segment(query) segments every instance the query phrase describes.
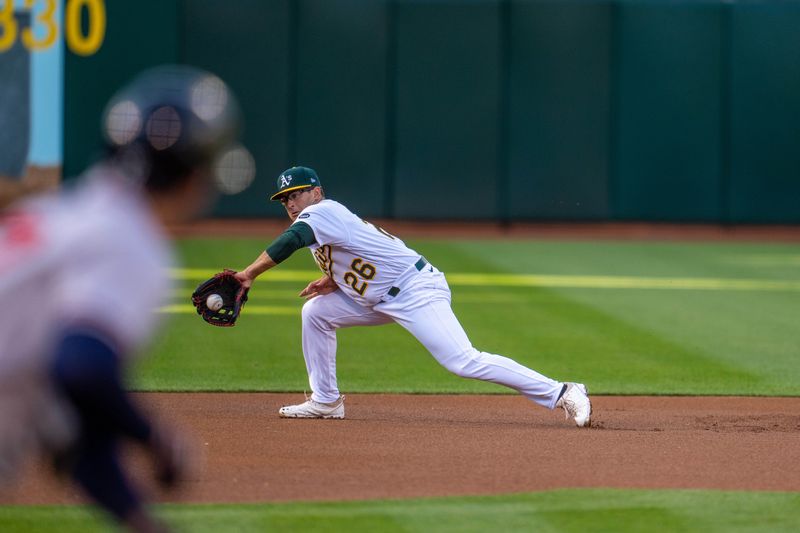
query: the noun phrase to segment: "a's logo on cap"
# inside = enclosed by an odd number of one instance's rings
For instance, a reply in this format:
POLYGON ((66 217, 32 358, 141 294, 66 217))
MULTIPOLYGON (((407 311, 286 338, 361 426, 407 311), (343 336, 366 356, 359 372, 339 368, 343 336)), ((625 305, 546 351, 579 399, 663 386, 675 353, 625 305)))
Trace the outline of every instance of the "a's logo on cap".
POLYGON ((291 183, 292 177, 291 175, 287 176, 285 175, 281 175, 280 178, 280 187, 282 188, 287 187, 291 183))

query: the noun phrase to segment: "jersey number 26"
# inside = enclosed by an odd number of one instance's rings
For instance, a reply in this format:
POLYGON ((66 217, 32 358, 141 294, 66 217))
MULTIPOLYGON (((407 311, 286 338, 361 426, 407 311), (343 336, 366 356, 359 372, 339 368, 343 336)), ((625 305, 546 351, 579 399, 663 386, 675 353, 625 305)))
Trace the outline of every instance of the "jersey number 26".
POLYGON ((376 271, 375 267, 359 258, 355 258, 350 265, 352 270, 345 273, 343 277, 343 280, 362 296, 366 290, 368 286, 367 280, 374 278, 376 271))

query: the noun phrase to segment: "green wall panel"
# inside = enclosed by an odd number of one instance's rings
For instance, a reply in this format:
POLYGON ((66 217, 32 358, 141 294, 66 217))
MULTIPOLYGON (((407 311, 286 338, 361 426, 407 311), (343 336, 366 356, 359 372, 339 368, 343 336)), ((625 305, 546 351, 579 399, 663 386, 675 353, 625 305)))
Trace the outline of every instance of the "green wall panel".
POLYGON ((179 60, 178 7, 177 0, 140 0, 136 2, 106 2, 106 32, 104 41, 98 52, 90 56, 76 56, 69 51, 65 52, 64 92, 64 177, 68 180, 83 171, 87 165, 102 156, 101 116, 106 104, 115 91, 143 69, 163 63, 173 63, 179 60))
POLYGON ((383 216, 386 166, 387 24, 387 2, 379 0, 302 0, 298 2, 297 45, 296 163, 316 168, 328 196, 342 201, 361 216, 372 217, 383 216))
POLYGON ((611 5, 607 2, 531 1, 517 0, 511 3, 510 17, 508 147, 508 175, 500 205, 513 218, 601 218, 609 215, 608 180, 611 5))
POLYGON ((237 195, 220 197, 214 213, 221 216, 286 216, 280 204, 269 201, 277 176, 290 164, 290 91, 292 91, 290 42, 292 21, 289 0, 237 0, 225 3, 214 0, 192 0, 184 2, 182 59, 187 63, 207 69, 221 76, 237 94, 244 116, 244 143, 253 154, 256 161, 256 178, 252 186, 237 195))
POLYGON ((184 62, 213 70, 229 82, 241 100, 245 118, 244 142, 256 156, 257 178, 250 190, 219 200, 214 213, 220 216, 286 216, 281 206, 267 201, 280 170, 297 163, 316 167, 330 196, 344 201, 365 217, 517 219, 594 219, 735 222, 800 222, 800 3, 778 0, 312 0, 142 0, 136 3, 107 2, 107 32, 102 48, 93 56, 79 57, 66 52, 64 84, 64 174, 68 180, 101 155, 100 116, 110 95, 140 70, 161 63, 184 62))
POLYGON ((800 222, 800 4, 787 2, 770 4, 743 2, 733 8, 732 25, 731 86, 731 151, 730 220, 737 222, 800 222))
POLYGON ((651 219, 675 221, 716 220, 722 215, 721 191, 723 186, 722 164, 721 101, 722 65, 721 56, 723 16, 721 4, 700 1, 691 3, 637 2, 621 2, 618 6, 615 50, 618 73, 616 80, 617 90, 613 104, 616 114, 612 188, 614 216, 624 219, 651 219))
POLYGON ((500 96, 499 7, 498 2, 402 1, 396 4, 396 96, 395 135, 394 215, 400 217, 453 218, 490 218, 496 215, 496 184, 499 154, 498 147, 500 96))

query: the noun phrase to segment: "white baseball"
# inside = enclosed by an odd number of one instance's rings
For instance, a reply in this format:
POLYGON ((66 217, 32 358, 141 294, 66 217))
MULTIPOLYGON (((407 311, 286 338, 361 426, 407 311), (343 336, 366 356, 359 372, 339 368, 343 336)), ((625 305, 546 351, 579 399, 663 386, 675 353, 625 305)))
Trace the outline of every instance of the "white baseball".
POLYGON ((207 297, 206 304, 209 309, 213 311, 217 311, 222 308, 223 304, 223 298, 218 294, 212 294, 207 297))

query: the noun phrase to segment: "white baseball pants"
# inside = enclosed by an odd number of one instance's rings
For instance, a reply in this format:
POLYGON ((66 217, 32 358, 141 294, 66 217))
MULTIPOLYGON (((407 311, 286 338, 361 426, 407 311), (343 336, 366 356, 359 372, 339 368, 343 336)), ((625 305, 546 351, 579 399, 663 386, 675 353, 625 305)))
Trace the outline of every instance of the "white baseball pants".
POLYGON ((302 308, 302 344, 313 400, 320 402, 333 402, 339 398, 336 371, 337 329, 354 326, 379 325, 396 321, 418 339, 441 365, 458 376, 493 382, 516 390, 530 400, 550 409, 554 407, 563 384, 540 374, 506 357, 479 351, 473 347, 451 308, 450 290, 443 274, 429 264, 421 271, 412 268, 398 280, 399 294, 369 308, 356 303, 340 290, 310 299, 302 308))

